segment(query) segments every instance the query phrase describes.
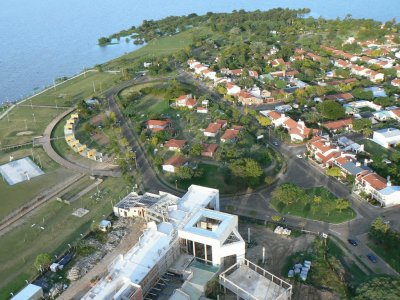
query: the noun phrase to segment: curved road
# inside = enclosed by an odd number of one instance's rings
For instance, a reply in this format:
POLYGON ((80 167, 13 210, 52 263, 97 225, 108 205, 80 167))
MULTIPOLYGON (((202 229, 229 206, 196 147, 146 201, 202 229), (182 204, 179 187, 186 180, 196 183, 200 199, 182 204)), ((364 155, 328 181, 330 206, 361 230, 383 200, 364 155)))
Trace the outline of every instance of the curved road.
POLYGON ((91 175, 100 176, 118 177, 121 176, 120 172, 117 168, 111 169, 96 169, 81 165, 78 164, 65 159, 58 154, 54 149, 51 144, 51 136, 52 132, 57 124, 66 116, 72 112, 76 108, 70 108, 59 115, 50 122, 46 128, 44 132, 43 137, 38 142, 43 145, 43 148, 47 155, 59 164, 66 168, 73 170, 77 172, 91 175))

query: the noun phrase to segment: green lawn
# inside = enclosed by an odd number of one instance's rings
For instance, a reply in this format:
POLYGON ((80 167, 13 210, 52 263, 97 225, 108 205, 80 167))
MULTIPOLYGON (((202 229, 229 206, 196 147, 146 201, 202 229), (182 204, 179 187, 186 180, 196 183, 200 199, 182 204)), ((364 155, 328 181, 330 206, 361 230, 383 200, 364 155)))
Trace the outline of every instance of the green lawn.
POLYGON ((5 117, 0 121, 0 141, 2 146, 31 142, 33 137, 42 135, 45 128, 51 120, 61 113, 61 110, 50 108, 38 108, 22 107, 20 106, 13 109, 9 114, 9 118, 5 117))
MULTIPOLYGON (((102 72, 87 72, 86 75, 82 75, 74 79, 64 82, 55 88, 49 90, 44 93, 32 98, 32 105, 69 106, 73 106, 77 101, 91 97, 95 94, 94 92, 93 83, 96 90, 96 94, 103 92, 114 85, 119 81, 120 77, 119 75, 102 72)), ((30 99, 23 104, 30 105, 30 99)))
MULTIPOLYGON (((198 165, 199 169, 203 170, 204 174, 200 177, 189 180, 178 180, 178 187, 182 189, 187 189, 191 184, 195 184, 213 188, 219 189, 221 194, 228 193, 230 194, 245 191, 247 187, 243 180, 231 177, 226 169, 222 168, 218 166, 204 163, 198 165)), ((169 181, 173 184, 175 183, 175 177, 171 176, 166 176, 169 181)))
POLYGON ((172 54, 186 48, 190 45, 192 41, 194 36, 200 34, 204 33, 209 29, 203 28, 193 28, 195 29, 188 30, 170 37, 165 37, 153 40, 143 47, 133 52, 129 53, 111 61, 104 64, 104 69, 114 69, 119 68, 122 66, 126 67, 133 63, 136 60, 142 58, 153 58, 158 57, 161 55, 167 55, 172 54))
POLYGON ((79 239, 81 233, 85 234, 91 227, 102 219, 103 215, 107 215, 112 212, 111 205, 111 201, 115 202, 127 193, 125 188, 126 182, 121 178, 107 178, 99 187, 104 196, 97 202, 89 197, 98 191, 97 189, 93 190, 87 194, 79 201, 75 201, 71 206, 57 201, 51 201, 39 209, 22 224, 10 232, 0 237, 0 299, 6 299, 10 292, 15 292, 26 285, 25 280, 33 277, 35 273, 33 266, 34 259, 40 253, 47 252, 53 254, 60 254, 66 249, 68 243, 73 244, 79 239), (90 212, 81 218, 70 215, 73 211, 80 207, 82 203, 90 212), (123 187, 115 190, 115 186, 123 187), (46 228, 41 231, 40 226, 46 228), (36 224, 33 228, 30 226, 36 224))
POLYGON ((369 153, 373 156, 377 156, 381 158, 382 159, 390 159, 391 156, 394 151, 387 149, 376 143, 370 140, 366 139, 362 140, 362 144, 363 143, 365 147, 365 151, 369 153))
POLYGON ((339 223, 353 219, 356 215, 354 211, 350 208, 346 209, 342 211, 334 210, 329 213, 327 212, 330 211, 328 207, 336 198, 333 194, 323 187, 314 187, 306 190, 307 197, 303 197, 296 202, 289 205, 287 205, 278 199, 273 199, 271 202, 272 207, 282 214, 292 215, 310 219, 322 221, 332 223, 339 223), (312 199, 316 196, 320 196, 322 200, 320 204, 318 205, 312 203, 312 199), (312 206, 317 206, 314 212, 312 206))

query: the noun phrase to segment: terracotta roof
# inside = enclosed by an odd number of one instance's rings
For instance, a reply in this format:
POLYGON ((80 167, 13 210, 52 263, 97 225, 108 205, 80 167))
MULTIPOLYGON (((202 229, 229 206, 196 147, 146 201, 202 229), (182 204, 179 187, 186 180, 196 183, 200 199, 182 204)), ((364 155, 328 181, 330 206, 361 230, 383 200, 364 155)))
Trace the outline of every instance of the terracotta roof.
POLYGON ((276 120, 280 119, 282 115, 280 115, 282 114, 276 111, 271 111, 267 113, 269 114, 268 115, 271 119, 276 120))
POLYGON ((297 126, 297 122, 290 118, 289 118, 283 123, 289 128, 296 128, 297 126))
POLYGON ((170 120, 148 120, 147 123, 148 126, 165 126, 169 124, 170 122, 170 120))
POLYGON ((352 94, 350 93, 338 93, 336 94, 330 95, 326 95, 325 98, 331 100, 338 100, 340 99, 349 100, 354 98, 352 94))
POLYGON ((376 190, 380 190, 386 188, 387 184, 387 181, 382 177, 375 173, 370 173, 362 177, 362 180, 366 182, 373 188, 376 190))
POLYGON ((203 152, 207 152, 214 153, 218 147, 218 144, 203 144, 203 152))
POLYGON ((180 100, 184 100, 188 98, 190 96, 186 95, 182 95, 178 97, 177 100, 179 101, 180 100))
POLYGON ((239 133, 239 130, 233 129, 227 129, 223 135, 222 134, 221 140, 231 140, 237 137, 239 133))
POLYGON ((216 133, 221 129, 222 125, 217 123, 210 123, 206 129, 205 128, 205 132, 214 133, 216 133))
POLYGON ((196 105, 197 103, 196 99, 191 98, 186 101, 186 106, 192 106, 192 107, 196 105))
POLYGON ((208 108, 202 107, 197 107, 197 111, 206 111, 207 109, 208 108))
POLYGON ((353 123, 353 119, 351 118, 346 118, 348 119, 344 119, 335 121, 326 122, 322 124, 322 126, 330 130, 335 130, 339 129, 344 128, 352 124, 353 123))
POLYGON ((396 86, 400 86, 400 79, 395 79, 391 81, 391 84, 396 86))
POLYGON ((342 165, 343 165, 351 161, 351 160, 344 156, 342 156, 335 159, 335 160, 337 164, 342 165))
POLYGON ((188 160, 183 156, 172 156, 172 157, 165 161, 164 164, 165 165, 171 165, 175 167, 183 166, 188 160))
POLYGON ((400 117, 400 108, 397 108, 390 111, 393 112, 396 116, 400 117))
POLYGON ((180 140, 172 139, 168 141, 167 141, 164 146, 164 147, 168 148, 173 147, 173 148, 177 148, 181 149, 185 145, 187 141, 185 140, 180 140))
POLYGON ((227 124, 227 120, 219 119, 218 119, 214 122, 221 125, 222 126, 226 125, 227 124))
POLYGON ((237 75, 241 75, 243 71, 243 69, 236 69, 229 71, 232 73, 230 74, 237 75))

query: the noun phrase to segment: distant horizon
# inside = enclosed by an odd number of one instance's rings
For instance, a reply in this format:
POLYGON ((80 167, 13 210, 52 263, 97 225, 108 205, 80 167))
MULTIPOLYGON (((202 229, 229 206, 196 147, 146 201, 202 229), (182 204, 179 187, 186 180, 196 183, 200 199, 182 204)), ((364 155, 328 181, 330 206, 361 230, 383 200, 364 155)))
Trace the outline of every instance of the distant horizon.
POLYGON ((260 10, 267 10, 278 7, 295 9, 302 8, 310 8, 312 17, 322 17, 332 19, 338 17, 342 18, 349 14, 356 18, 370 18, 379 21, 387 21, 400 16, 393 15, 393 11, 400 14, 400 1, 388 0, 378 2, 371 0, 355 0, 344 5, 332 0, 321 2, 309 0, 279 0, 263 1, 259 0, 247 1, 242 0, 226 3, 208 0, 200 2, 190 0, 183 3, 177 0, 173 0, 166 3, 160 0, 151 0, 145 3, 133 3, 127 0, 116 0, 111 3, 97 0, 92 3, 88 3, 77 0, 71 0, 67 2, 55 2, 48 0, 37 1, 27 0, 4 0, 0 12, 0 33, 6 42, 2 47, 2 54, 0 58, 0 103, 24 98, 42 89, 46 86, 51 86, 55 78, 68 77, 94 65, 108 61, 140 47, 123 41, 119 44, 106 47, 98 47, 97 42, 98 38, 141 24, 144 19, 159 19, 173 15, 186 15, 191 13, 204 14, 209 11, 217 13, 243 9, 247 11, 260 10), (46 14, 45 20, 41 17, 46 14))

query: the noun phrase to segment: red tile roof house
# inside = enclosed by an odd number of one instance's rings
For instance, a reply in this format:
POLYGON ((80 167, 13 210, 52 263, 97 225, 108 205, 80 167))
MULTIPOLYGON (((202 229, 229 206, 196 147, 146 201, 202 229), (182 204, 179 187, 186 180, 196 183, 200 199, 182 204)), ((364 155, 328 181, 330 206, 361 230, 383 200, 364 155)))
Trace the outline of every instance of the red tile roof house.
POLYGON ((207 69, 207 67, 201 64, 198 64, 194 66, 194 70, 196 74, 200 74, 203 70, 207 69))
POLYGON ((211 137, 216 137, 220 130, 222 126, 221 124, 215 123, 210 123, 206 129, 204 131, 204 136, 211 137))
POLYGON ((321 124, 322 126, 332 132, 336 132, 340 130, 350 131, 353 127, 353 119, 351 118, 347 118, 341 120, 326 122, 321 124))
POLYGON ((220 124, 222 128, 225 128, 226 127, 228 123, 227 120, 219 119, 218 118, 215 122, 215 123, 220 124))
POLYGON ((290 136, 292 142, 301 142, 308 138, 309 138, 314 135, 318 135, 321 131, 317 129, 311 129, 306 127, 304 122, 300 120, 297 122, 290 118, 289 118, 283 123, 283 127, 287 129, 290 136))
POLYGON ((366 171, 366 172, 356 177, 355 181, 359 190, 363 191, 368 194, 371 194, 372 196, 376 195, 378 191, 383 189, 387 187, 387 180, 375 173, 372 173, 368 171, 366 171))
POLYGON ((350 93, 337 93, 339 94, 327 95, 326 94, 325 99, 337 101, 348 101, 354 99, 353 95, 350 93))
POLYGON ((234 84, 228 82, 225 86, 226 86, 228 96, 229 95, 236 95, 240 93, 241 89, 240 87, 234 84))
POLYGON ((242 75, 243 71, 243 69, 236 69, 228 71, 228 74, 236 76, 238 76, 242 75))
POLYGON ((272 67, 285 66, 285 61, 281 58, 277 58, 279 59, 276 59, 272 61, 271 60, 271 65, 272 67))
POLYGON ((391 85, 396 87, 400 87, 400 79, 395 79, 391 81, 391 85))
POLYGON ((247 106, 246 105, 252 106, 250 105, 259 105, 263 104, 263 100, 262 98, 258 98, 245 91, 241 91, 238 95, 238 101, 243 105, 247 106))
POLYGON ((218 145, 216 144, 203 144, 203 150, 201 154, 201 156, 206 157, 213 157, 218 147, 218 145))
POLYGON ((171 139, 164 144, 164 148, 165 148, 170 151, 175 151, 179 152, 183 149, 187 142, 186 140, 181 140, 171 139))
POLYGON ((197 105, 197 100, 193 98, 192 99, 192 94, 188 94, 186 95, 182 95, 176 99, 176 103, 175 101, 176 107, 180 107, 192 109, 197 105))
POLYGON ((389 113, 393 119, 397 119, 395 120, 400 121, 400 108, 395 108, 397 109, 390 110, 389 113))
POLYGON ((188 160, 183 156, 172 156, 172 157, 165 161, 163 165, 162 166, 163 171, 173 173, 175 173, 176 169, 176 168, 188 165, 188 160))
POLYGON ((208 113, 208 109, 205 107, 197 107, 196 110, 197 113, 207 114, 208 113))
POLYGON ((308 150, 313 154, 316 161, 322 164, 327 167, 333 165, 336 158, 340 157, 343 153, 338 149, 332 146, 328 141, 321 137, 316 137, 312 139, 311 139, 307 145, 308 150))
POLYGON ((224 134, 223 134, 221 138, 221 142, 234 142, 238 139, 238 135, 240 131, 241 130, 236 129, 227 129, 224 134))
POLYGON ((249 76, 254 78, 258 79, 259 75, 257 71, 251 70, 249 72, 249 76))
POLYGON ((171 120, 148 120, 147 123, 147 128, 153 132, 163 131, 171 126, 171 120))

